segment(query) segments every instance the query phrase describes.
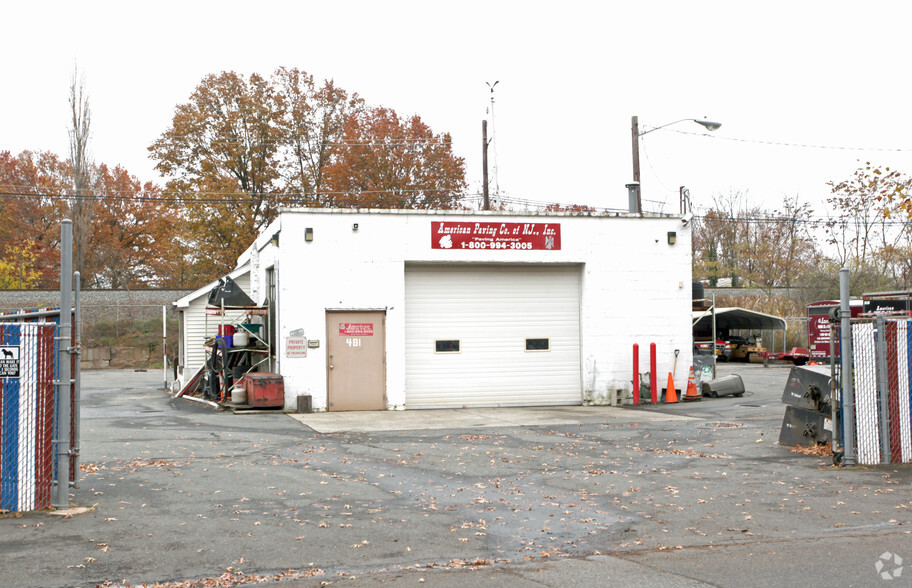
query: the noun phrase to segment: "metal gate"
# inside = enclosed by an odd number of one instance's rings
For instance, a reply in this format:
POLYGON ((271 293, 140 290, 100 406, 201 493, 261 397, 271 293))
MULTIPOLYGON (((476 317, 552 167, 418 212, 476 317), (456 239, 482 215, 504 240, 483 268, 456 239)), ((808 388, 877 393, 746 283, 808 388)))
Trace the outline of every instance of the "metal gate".
POLYGON ((57 325, 45 323, 0 323, 0 380, 2 384, 0 395, 0 511, 16 512, 50 508, 52 500, 52 490, 55 474, 56 391, 54 384, 56 369, 55 339, 57 325))
MULTIPOLYGON (((855 464, 868 465, 895 463, 912 463, 912 366, 912 318, 879 316, 872 319, 852 319, 851 324, 851 382, 852 398, 840 399, 841 415, 855 415, 850 419, 843 419, 839 432, 845 455, 854 457, 855 464), (852 406, 845 406, 846 399, 852 406)), ((837 369, 838 391, 842 385, 842 371, 837 369)))

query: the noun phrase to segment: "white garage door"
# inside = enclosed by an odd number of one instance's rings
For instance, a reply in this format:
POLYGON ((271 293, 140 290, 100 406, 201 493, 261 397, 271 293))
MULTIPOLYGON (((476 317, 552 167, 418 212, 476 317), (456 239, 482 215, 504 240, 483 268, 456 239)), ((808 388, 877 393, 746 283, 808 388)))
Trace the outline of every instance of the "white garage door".
POLYGON ((492 265, 408 265, 405 272, 406 404, 407 408, 479 406, 520 406, 581 403, 580 334, 580 266, 526 265, 492 265))

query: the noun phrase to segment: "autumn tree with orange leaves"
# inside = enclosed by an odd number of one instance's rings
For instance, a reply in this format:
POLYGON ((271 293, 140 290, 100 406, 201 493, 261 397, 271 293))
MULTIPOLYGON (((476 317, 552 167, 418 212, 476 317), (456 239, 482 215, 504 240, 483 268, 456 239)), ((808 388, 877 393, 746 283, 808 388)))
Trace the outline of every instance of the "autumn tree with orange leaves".
POLYGON ((86 266, 91 271, 82 277, 88 286, 122 289, 148 286, 190 287, 195 285, 174 280, 174 270, 171 265, 177 229, 177 212, 171 203, 163 200, 160 188, 149 182, 143 184, 122 167, 109 168, 101 164, 96 170, 96 193, 100 195, 95 201, 93 225, 89 237, 89 249, 86 266))
POLYGON ((363 100, 356 94, 350 95, 329 79, 319 85, 315 83, 313 76, 297 69, 278 68, 273 76, 273 82, 279 95, 283 110, 277 122, 280 138, 278 157, 279 171, 288 194, 302 195, 296 201, 307 206, 331 206, 333 196, 325 194, 326 172, 333 158, 336 148, 342 140, 346 121, 364 107, 363 100))
POLYGON ((334 206, 415 209, 451 209, 457 207, 466 187, 464 159, 453 154, 450 134, 436 134, 416 115, 402 120, 392 109, 379 107, 366 109, 350 117, 345 124, 343 138, 326 173, 329 202, 334 206))
MULTIPOLYGON (((198 286, 198 279, 183 281, 174 279, 175 271, 170 262, 176 241, 177 212, 170 203, 163 201, 160 189, 151 182, 142 183, 120 166, 113 169, 101 165, 92 167, 91 201, 93 216, 87 231, 87 244, 81 277, 83 285, 88 288, 130 288, 160 286, 185 288, 198 286)), ((70 163, 52 154, 25 151, 15 156, 8 152, 0 152, 0 219, 0 286, 30 288, 34 287, 53 288, 59 284, 59 247, 60 221, 71 213, 69 192, 73 183, 70 163)))
POLYGON ((829 182, 832 194, 827 200, 832 208, 825 221, 826 239, 840 267, 849 267, 853 273, 853 283, 868 291, 909 289, 912 285, 912 195, 912 178, 888 167, 879 167, 868 163, 863 167, 857 169, 851 178, 838 182, 829 182))
POLYGON ((280 206, 329 206, 322 196, 325 173, 348 116, 360 107, 361 101, 328 81, 318 86, 310 75, 300 70, 279 68, 270 79, 254 73, 247 78, 234 72, 206 76, 191 95, 188 102, 178 106, 171 127, 148 149, 158 162, 156 167, 166 179, 165 195, 179 202, 185 213, 181 236, 184 270, 189 274, 212 279, 233 269, 237 258, 265 225, 275 218, 280 206))
POLYGON ((191 95, 189 102, 177 106, 172 125, 149 149, 158 163, 156 168, 167 180, 164 194, 178 201, 184 211, 183 234, 192 244, 186 262, 195 267, 195 272, 203 281, 224 273, 234 267, 237 256, 252 242, 259 230, 274 218, 278 205, 277 195, 282 191, 276 159, 280 137, 277 125, 281 107, 278 95, 267 79, 253 73, 248 80, 232 71, 205 77, 191 95))
POLYGON ((1 151, 0 156, 0 191, 4 195, 0 200, 0 259, 26 272, 32 269, 38 274, 31 283, 39 287, 53 287, 59 280, 59 245, 60 219, 66 218, 68 210, 67 201, 58 195, 66 194, 72 184, 68 162, 49 152, 38 152, 24 151, 16 156, 7 151, 1 151), (27 252, 21 248, 27 243, 27 252))
POLYGON ((182 229, 186 266, 192 274, 214 278, 233 269, 237 259, 282 206, 421 208, 454 208, 465 188, 464 160, 454 156, 449 134, 435 134, 417 115, 402 119, 388 108, 366 108, 361 98, 342 89, 329 80, 319 84, 306 72, 296 69, 279 68, 268 78, 255 73, 246 77, 231 71, 205 77, 186 102, 178 106, 171 125, 149 149, 166 181, 165 196, 178 200, 186 214, 182 229))
POLYGON ((0 151, 0 286, 55 287, 58 280, 60 219, 78 218, 82 282, 88 288, 130 288, 147 286, 194 288, 234 268, 237 258, 282 206, 357 206, 431 209, 456 207, 465 189, 464 161, 453 153, 449 134, 437 134, 417 116, 402 118, 390 108, 367 108, 361 98, 326 80, 318 84, 311 75, 299 69, 279 68, 270 77, 226 72, 205 76, 184 104, 177 105, 171 126, 148 148, 166 182, 164 188, 138 179, 123 168, 91 163, 85 155, 90 115, 81 84, 71 83, 70 105, 73 116, 70 160, 49 153, 0 151))

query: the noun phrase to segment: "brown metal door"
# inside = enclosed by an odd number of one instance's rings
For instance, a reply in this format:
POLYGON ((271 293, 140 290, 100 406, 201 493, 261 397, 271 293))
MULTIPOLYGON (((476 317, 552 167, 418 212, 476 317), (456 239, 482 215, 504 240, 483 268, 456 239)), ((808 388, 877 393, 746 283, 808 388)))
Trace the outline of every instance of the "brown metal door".
POLYGON ((328 411, 384 410, 385 406, 385 313, 369 311, 327 311, 327 365, 328 411))

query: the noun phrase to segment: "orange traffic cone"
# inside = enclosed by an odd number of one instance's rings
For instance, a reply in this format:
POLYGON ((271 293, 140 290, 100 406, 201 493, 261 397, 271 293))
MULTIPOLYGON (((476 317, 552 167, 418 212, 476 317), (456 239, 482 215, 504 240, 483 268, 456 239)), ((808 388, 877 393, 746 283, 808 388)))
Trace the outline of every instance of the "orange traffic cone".
POLYGON ((673 377, 671 372, 669 372, 666 393, 666 403, 677 403, 678 401, 676 391, 674 386, 673 377))
POLYGON ((695 378, 693 368, 691 365, 689 376, 686 392, 682 400, 687 401, 698 401, 702 399, 701 395, 698 392, 695 383, 695 378))

